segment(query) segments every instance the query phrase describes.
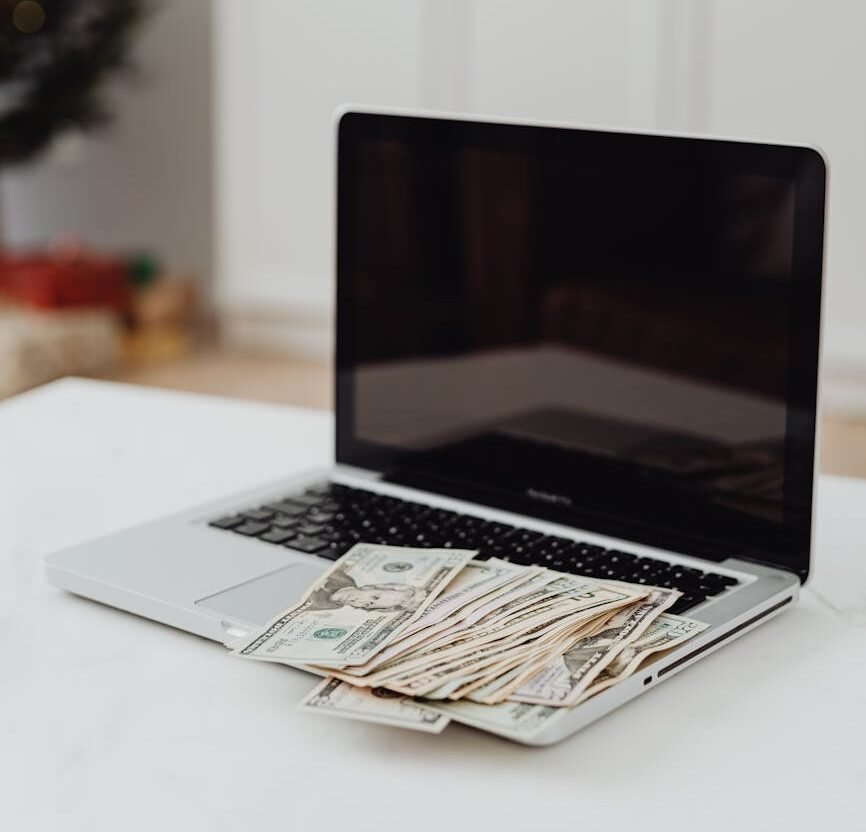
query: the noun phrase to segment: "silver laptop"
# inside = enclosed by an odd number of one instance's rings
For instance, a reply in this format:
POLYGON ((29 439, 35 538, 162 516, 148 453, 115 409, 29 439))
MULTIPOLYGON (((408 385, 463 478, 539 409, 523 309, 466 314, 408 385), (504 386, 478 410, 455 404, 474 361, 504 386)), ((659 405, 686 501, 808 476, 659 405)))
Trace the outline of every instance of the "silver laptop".
POLYGON ((813 526, 816 412, 826 170, 819 152, 803 147, 423 115, 346 111, 337 119, 337 190, 336 465, 187 511, 47 557, 49 580, 67 590, 215 640, 241 636, 291 604, 316 577, 358 540, 400 545, 472 548, 488 555, 595 577, 679 588, 685 593, 673 610, 711 624, 704 634, 569 712, 532 743, 556 742, 789 607, 809 573, 813 526))

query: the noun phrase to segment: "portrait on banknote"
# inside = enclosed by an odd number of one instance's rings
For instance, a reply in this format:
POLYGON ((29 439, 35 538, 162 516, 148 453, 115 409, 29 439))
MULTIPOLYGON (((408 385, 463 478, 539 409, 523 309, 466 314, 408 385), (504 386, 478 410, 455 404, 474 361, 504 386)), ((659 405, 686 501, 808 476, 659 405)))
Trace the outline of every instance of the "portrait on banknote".
POLYGON ((427 597, 425 589, 397 583, 376 583, 357 585, 352 578, 338 569, 330 575, 325 583, 310 596, 307 602, 307 610, 325 610, 349 607, 366 610, 396 611, 401 610, 414 612, 427 597))

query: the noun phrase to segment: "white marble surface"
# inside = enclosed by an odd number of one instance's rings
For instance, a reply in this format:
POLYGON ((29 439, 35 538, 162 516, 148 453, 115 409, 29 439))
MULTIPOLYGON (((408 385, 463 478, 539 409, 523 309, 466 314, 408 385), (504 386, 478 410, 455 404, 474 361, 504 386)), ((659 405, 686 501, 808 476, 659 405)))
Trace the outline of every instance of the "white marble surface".
POLYGON ((304 715, 293 708, 313 680, 293 670, 230 660, 221 646, 66 594, 45 584, 40 558, 44 552, 329 460, 331 417, 322 413, 67 379, 0 405, 0 830, 112 830, 352 829, 658 830, 693 826, 699 830, 866 829, 866 482, 831 478, 821 480, 815 576, 795 608, 572 738, 551 749, 531 750, 453 724, 438 737, 304 715))

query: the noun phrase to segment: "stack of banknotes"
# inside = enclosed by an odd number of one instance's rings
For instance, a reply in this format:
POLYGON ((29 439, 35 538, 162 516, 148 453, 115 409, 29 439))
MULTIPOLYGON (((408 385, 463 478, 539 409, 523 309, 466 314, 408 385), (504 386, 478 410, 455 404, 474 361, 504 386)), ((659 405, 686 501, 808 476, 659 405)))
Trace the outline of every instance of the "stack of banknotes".
POLYGON ((439 733, 451 718, 481 727, 506 728, 529 738, 561 713, 630 676, 649 656, 677 646, 706 629, 706 624, 664 612, 681 596, 676 590, 592 579, 535 566, 521 566, 497 559, 478 560, 474 551, 450 549, 419 549, 357 543, 299 601, 257 632, 229 645, 236 656, 304 668, 326 677, 300 705, 306 710, 439 733))

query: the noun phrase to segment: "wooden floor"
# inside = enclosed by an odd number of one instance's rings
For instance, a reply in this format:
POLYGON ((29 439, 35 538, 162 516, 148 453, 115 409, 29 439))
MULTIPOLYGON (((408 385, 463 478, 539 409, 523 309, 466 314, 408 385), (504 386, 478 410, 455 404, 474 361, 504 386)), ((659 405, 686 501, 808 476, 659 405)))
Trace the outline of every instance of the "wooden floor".
MULTIPOLYGON (((333 404, 332 379, 331 369, 325 364, 307 363, 282 356, 243 353, 216 349, 204 351, 172 362, 143 365, 122 370, 107 376, 116 380, 143 385, 317 408, 331 408, 333 404)), ((820 456, 822 472, 851 476, 866 477, 866 422, 850 421, 828 418, 822 423, 820 456)))
POLYGON ((103 377, 134 384, 299 406, 329 409, 333 407, 332 374, 329 365, 304 362, 282 356, 259 354, 214 349, 200 352, 184 358, 168 362, 144 364, 120 370, 103 377))

